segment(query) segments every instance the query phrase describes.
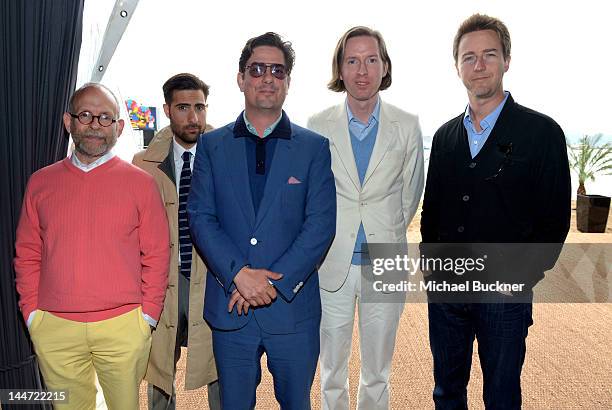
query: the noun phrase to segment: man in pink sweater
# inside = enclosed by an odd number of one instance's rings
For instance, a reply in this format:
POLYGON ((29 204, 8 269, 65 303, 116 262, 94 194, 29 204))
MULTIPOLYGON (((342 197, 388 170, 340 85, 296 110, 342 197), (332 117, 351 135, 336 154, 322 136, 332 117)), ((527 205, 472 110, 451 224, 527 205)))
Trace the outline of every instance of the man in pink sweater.
POLYGON ((163 203, 153 178, 145 172, 114 156, 111 150, 122 131, 125 122, 119 118, 119 103, 110 90, 99 84, 86 84, 73 94, 63 120, 74 141, 75 151, 72 156, 42 169, 33 174, 28 182, 17 232, 15 265, 17 289, 20 295, 19 305, 27 324, 45 382, 49 389, 66 391, 68 408, 81 409, 95 407, 95 378, 97 373, 109 409, 136 409, 138 405, 138 387, 146 369, 151 343, 151 327, 156 326, 162 310, 167 280, 170 251, 168 227, 163 203))

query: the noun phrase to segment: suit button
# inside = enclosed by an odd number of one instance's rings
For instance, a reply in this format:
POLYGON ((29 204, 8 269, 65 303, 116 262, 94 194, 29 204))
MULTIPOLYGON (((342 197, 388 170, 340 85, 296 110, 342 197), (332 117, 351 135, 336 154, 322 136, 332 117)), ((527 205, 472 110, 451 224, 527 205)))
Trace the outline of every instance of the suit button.
POLYGON ((465 229, 464 226, 460 226, 457 228, 457 232, 461 233, 464 232, 465 229))
POLYGON ((250 244, 254 246, 258 243, 258 240, 254 237, 250 239, 250 244))
POLYGON ((470 198, 469 195, 464 195, 462 198, 463 201, 465 202, 469 201, 470 198))
POLYGON ((475 162, 472 162, 468 165, 470 169, 471 167, 472 169, 476 167, 477 164, 475 162))

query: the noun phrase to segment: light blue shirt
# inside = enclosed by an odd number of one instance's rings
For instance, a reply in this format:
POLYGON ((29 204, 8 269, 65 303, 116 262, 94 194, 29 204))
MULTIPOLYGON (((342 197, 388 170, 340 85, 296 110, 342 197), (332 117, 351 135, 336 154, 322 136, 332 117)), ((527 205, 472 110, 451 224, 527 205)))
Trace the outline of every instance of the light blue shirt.
MULTIPOLYGON (((259 134, 257 132, 256 128, 251 124, 246 115, 246 111, 243 111, 243 118, 247 127, 248 131, 254 135, 259 137, 259 134)), ((264 130, 263 137, 261 138, 264 138, 271 134, 280 121, 282 117, 282 112, 281 114, 277 119, 277 120, 264 130)))
MULTIPOLYGON (((358 118, 354 116, 347 102, 346 106, 348 117, 349 134, 351 139, 351 143, 360 182, 363 183, 376 140, 378 130, 380 113, 380 99, 379 97, 373 110, 368 119, 367 124, 362 123, 358 118)), ((366 262, 362 257, 362 244, 366 244, 367 240, 364 228, 362 222, 360 224, 355 243, 351 264, 356 265, 361 265, 366 262)))
POLYGON ((346 108, 348 116, 348 120, 349 130, 359 141, 363 141, 370 133, 373 127, 379 123, 380 111, 380 98, 378 97, 377 101, 372 113, 370 115, 367 124, 362 123, 358 118, 354 116, 348 104, 348 100, 346 103, 346 108))
POLYGON ((491 133, 496 122, 507 100, 509 93, 505 91, 505 97, 501 103, 489 114, 480 122, 481 132, 476 131, 471 116, 469 103, 466 109, 464 116, 463 123, 468 135, 468 141, 471 155, 473 159, 479 152, 491 133))

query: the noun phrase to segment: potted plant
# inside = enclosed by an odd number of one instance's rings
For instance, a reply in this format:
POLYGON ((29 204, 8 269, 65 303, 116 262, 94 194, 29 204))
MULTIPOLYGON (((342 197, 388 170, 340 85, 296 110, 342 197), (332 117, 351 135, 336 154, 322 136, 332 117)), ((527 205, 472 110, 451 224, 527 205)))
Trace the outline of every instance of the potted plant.
POLYGON ((576 208, 577 224, 578 230, 582 232, 605 232, 610 205, 610 197, 599 195, 586 195, 585 184, 587 180, 594 181, 597 174, 612 175, 612 147, 611 143, 599 144, 602 134, 597 134, 593 136, 585 135, 581 137, 578 145, 574 146, 569 145, 569 157, 570 167, 578 174, 578 183, 576 208))

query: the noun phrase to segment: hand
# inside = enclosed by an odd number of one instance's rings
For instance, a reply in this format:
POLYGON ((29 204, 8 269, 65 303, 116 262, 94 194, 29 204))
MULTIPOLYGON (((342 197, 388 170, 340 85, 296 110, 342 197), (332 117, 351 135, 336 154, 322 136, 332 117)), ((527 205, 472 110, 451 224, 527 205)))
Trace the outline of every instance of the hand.
POLYGON ((250 305, 238 291, 239 290, 234 290, 230 298, 228 305, 228 313, 231 313, 235 304, 237 307, 237 312, 240 317, 243 311, 245 315, 247 315, 250 307, 250 305))
POLYGON ((240 295, 248 302, 251 307, 267 305, 271 303, 277 296, 276 290, 269 280, 280 280, 284 275, 264 269, 252 269, 246 266, 237 273, 233 280, 240 295))

